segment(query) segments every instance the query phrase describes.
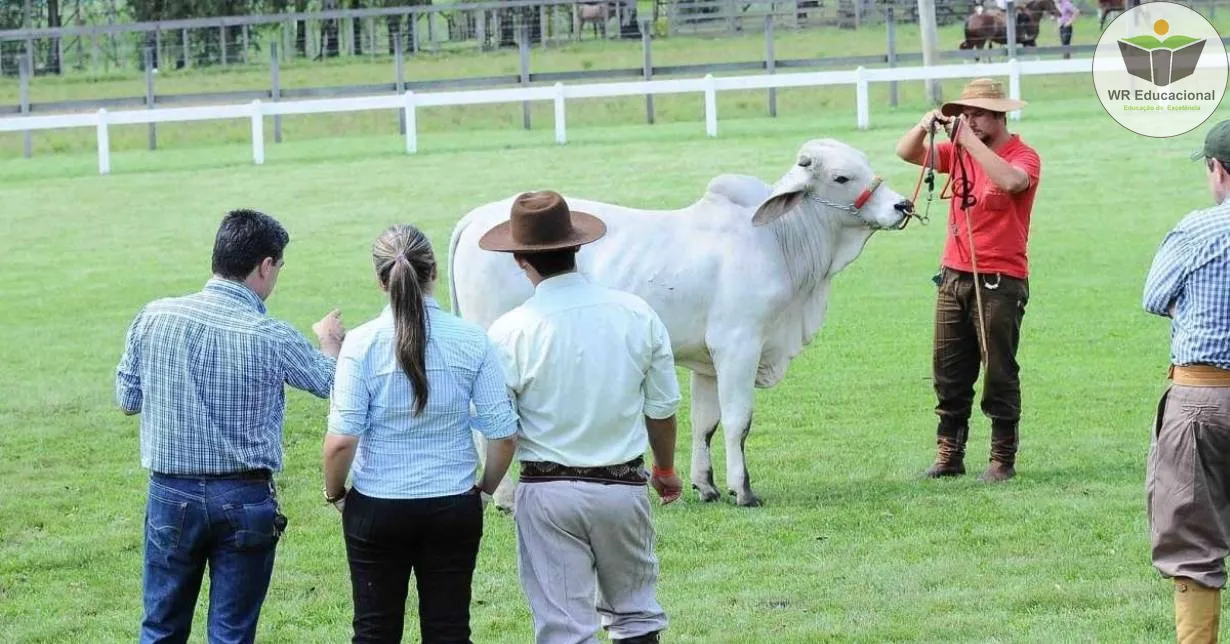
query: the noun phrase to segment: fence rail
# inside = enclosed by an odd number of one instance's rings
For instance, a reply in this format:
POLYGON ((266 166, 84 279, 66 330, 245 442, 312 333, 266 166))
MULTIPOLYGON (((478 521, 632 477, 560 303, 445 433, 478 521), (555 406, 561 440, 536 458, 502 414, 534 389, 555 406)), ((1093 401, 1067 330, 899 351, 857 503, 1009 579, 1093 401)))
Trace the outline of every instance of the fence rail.
MULTIPOLYGON (((404 119, 406 153, 417 152, 416 109, 426 107, 545 101, 554 102, 554 131, 556 143, 563 144, 567 142, 566 105, 568 99, 692 93, 704 94, 705 129, 708 136, 716 136, 718 127, 716 96, 717 91, 844 85, 856 86, 856 125, 862 130, 870 127, 869 83, 876 82, 897 82, 997 76, 1008 76, 1010 97, 1020 99, 1020 79, 1022 75, 1091 74, 1096 66, 1092 58, 1042 61, 1024 61, 1014 58, 1004 63, 967 64, 869 69, 861 66, 853 70, 719 77, 708 74, 701 78, 656 80, 575 85, 558 82, 551 86, 417 93, 410 89, 405 94, 291 101, 270 103, 259 100, 241 104, 149 109, 112 112, 102 109, 91 113, 0 118, 0 133, 71 128, 94 127, 97 132, 99 174, 110 174, 109 125, 144 124, 232 119, 251 120, 253 163, 263 165, 265 157, 264 121, 267 116, 384 110, 400 110, 404 119)), ((1199 67, 1211 67, 1215 61, 1204 56, 1199 67)), ((1009 118, 1020 119, 1020 112, 1013 112, 1009 118)))

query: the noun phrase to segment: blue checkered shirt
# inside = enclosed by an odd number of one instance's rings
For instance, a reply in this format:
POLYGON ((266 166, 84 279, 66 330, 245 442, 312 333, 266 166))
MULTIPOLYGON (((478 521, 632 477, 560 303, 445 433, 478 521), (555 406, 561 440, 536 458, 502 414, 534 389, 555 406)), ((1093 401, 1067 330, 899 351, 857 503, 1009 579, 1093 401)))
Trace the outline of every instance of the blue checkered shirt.
POLYGON ((1230 201, 1222 205, 1190 213, 1164 238, 1151 266, 1145 285, 1143 303, 1145 309, 1150 313, 1171 318, 1171 363, 1178 366, 1204 364, 1230 369, 1230 201))
POLYGON ((301 333, 287 323, 267 317, 265 304, 252 290, 238 282, 211 278, 200 292, 178 297, 158 299, 141 308, 128 330, 125 349, 117 369, 116 394, 119 405, 126 413, 140 413, 140 453, 142 466, 156 472, 177 475, 225 474, 264 468, 277 472, 282 468, 282 430, 286 384, 324 398, 329 395, 336 361, 315 349, 301 333))
POLYGON ((518 419, 495 346, 480 327, 441 310, 434 298, 425 297, 428 326, 426 369, 429 388, 427 403, 421 415, 413 416, 415 397, 412 384, 399 365, 395 353, 394 318, 388 305, 378 317, 348 332, 340 352, 327 429, 332 433, 360 437, 351 471, 352 487, 364 495, 381 498, 426 498, 455 495, 469 491, 476 483, 478 457, 472 430, 491 440, 508 437, 518 430, 518 419))

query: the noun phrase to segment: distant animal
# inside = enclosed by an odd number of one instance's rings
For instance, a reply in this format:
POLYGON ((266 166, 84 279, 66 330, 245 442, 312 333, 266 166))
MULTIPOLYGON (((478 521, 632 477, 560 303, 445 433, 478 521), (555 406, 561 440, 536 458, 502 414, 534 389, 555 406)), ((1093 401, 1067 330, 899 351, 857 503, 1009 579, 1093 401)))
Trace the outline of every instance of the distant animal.
POLYGON ((1128 8, 1133 8, 1141 4, 1140 0, 1098 0, 1097 4, 1098 8, 1099 29, 1103 31, 1107 19, 1112 12, 1123 12, 1128 8))
MULTIPOLYGON (((966 18, 964 29, 965 39, 960 45, 960 49, 975 49, 982 50, 985 46, 989 47, 992 43, 1006 45, 1008 41, 1007 24, 1007 14, 997 8, 987 8, 980 11, 976 11, 966 18)), ((1016 9, 1016 44, 1035 48, 1042 18, 1046 15, 1059 16, 1059 12, 1054 0, 1030 0, 1016 9)))
MULTIPOLYGON (((761 504, 751 485, 743 448, 751 428, 755 388, 772 388, 782 380, 792 359, 814 338, 825 318, 832 279, 858 257, 874 232, 904 226, 914 205, 880 181, 864 153, 832 138, 805 142, 794 163, 773 186, 750 175, 722 174, 710 180, 699 200, 676 210, 649 210, 565 196, 571 207, 599 216, 607 226, 606 236, 578 251, 578 269, 596 282, 641 296, 658 313, 669 333, 677 365, 691 371, 692 484, 704 502, 719 499, 710 457, 710 442, 720 422, 725 432, 726 484, 740 507, 761 504)), ((472 209, 454 226, 449 247, 451 301, 455 313, 485 328, 533 294, 533 286, 508 254, 484 251, 477 245, 481 235, 508 217, 514 196, 472 209)), ((515 484, 507 478, 495 493, 496 506, 511 511, 515 484)))
POLYGON ((618 13, 618 4, 614 2, 603 2, 599 3, 579 3, 574 6, 574 31, 580 36, 586 23, 592 24, 596 39, 599 35, 599 29, 601 29, 601 35, 604 39, 607 34, 607 24, 612 14, 618 13))

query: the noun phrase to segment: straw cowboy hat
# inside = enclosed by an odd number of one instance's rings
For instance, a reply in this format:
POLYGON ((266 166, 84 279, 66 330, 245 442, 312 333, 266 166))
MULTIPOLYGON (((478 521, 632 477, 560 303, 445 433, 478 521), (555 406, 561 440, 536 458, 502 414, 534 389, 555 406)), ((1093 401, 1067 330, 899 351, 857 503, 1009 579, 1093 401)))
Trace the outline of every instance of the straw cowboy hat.
POLYGON ((991 78, 981 78, 972 81, 964 87, 960 98, 946 103, 941 107, 941 114, 951 117, 960 114, 963 107, 973 107, 1001 113, 1015 111, 1027 105, 1027 103, 1006 97, 1002 83, 991 78))
POLYGON ((557 250, 588 244, 604 236, 607 228, 602 220, 591 214, 570 209, 562 195, 553 191, 539 191, 520 194, 512 204, 510 220, 500 223, 482 236, 479 241, 480 248, 491 251, 529 253, 557 250))

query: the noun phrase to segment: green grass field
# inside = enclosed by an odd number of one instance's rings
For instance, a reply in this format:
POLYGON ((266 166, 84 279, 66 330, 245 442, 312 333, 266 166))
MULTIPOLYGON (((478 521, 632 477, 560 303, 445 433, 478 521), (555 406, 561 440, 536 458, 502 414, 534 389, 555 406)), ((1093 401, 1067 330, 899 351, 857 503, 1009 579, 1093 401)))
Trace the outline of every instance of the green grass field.
MULTIPOLYGON (((1022 94, 1036 101, 1013 127, 1041 151, 1044 175, 1033 218, 1031 299, 1021 341, 1024 414, 1017 480, 991 488, 973 481, 986 460, 989 428, 980 416, 973 423, 965 480, 934 482, 916 479, 934 457, 934 421, 930 371, 933 274, 944 239, 945 203, 932 204, 930 225, 877 234, 858 261, 836 279, 826 325, 776 389, 758 392, 755 426, 747 442, 750 473, 766 505, 755 509, 697 502, 694 496, 655 511, 662 571, 659 596, 671 619, 669 642, 1172 642, 1171 588, 1150 569, 1143 479, 1152 412, 1164 384, 1168 326, 1139 309, 1143 279, 1160 238, 1184 213, 1210 203, 1201 166, 1188 161, 1205 128, 1174 139, 1139 138, 1112 122, 1086 89, 1064 100, 1057 79, 1027 79, 1022 94)), ((92 151, 0 159, 0 192, 4 197, 4 284, 0 297, 6 328, 0 384, 0 642, 121 642, 134 640, 140 618, 142 524, 147 474, 138 466, 137 419, 124 417, 113 405, 113 376, 126 325, 150 298, 196 290, 207 279, 213 232, 227 208, 264 208, 285 223, 293 238, 270 312, 303 329, 336 305, 352 327, 376 315, 383 303, 370 273, 369 244, 388 223, 408 221, 426 228, 443 259, 451 226, 469 207, 541 186, 642 207, 675 207, 696 198, 713 175, 735 171, 774 180, 788 168, 804 139, 833 136, 863 148, 894 189, 909 194, 918 174, 891 153, 897 135, 920 117, 921 103, 895 113, 875 103, 871 131, 854 130, 853 93, 845 104, 784 112, 781 119, 722 119, 718 139, 706 139, 699 112, 675 124, 604 126, 575 124, 567 147, 552 144, 550 130, 426 131, 418 155, 404 156, 395 126, 384 134, 270 144, 266 166, 252 167, 247 144, 203 141, 154 153, 130 148, 114 154, 112 176, 99 177, 92 151)), ((327 403, 293 390, 288 396, 287 467, 278 480, 289 522, 257 640, 265 642, 340 642, 349 638, 349 582, 338 515, 320 502, 320 449, 327 403)), ((529 613, 517 582, 512 521, 489 508, 474 590, 475 642, 530 642, 529 613)), ((685 481, 690 440, 686 375, 681 373, 685 396, 677 455, 685 481)), ((412 602, 405 641, 419 641, 412 602)), ((205 642, 203 600, 192 641, 205 642)), ((713 462, 725 462, 717 439, 713 462)))

